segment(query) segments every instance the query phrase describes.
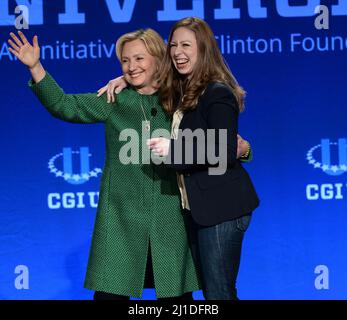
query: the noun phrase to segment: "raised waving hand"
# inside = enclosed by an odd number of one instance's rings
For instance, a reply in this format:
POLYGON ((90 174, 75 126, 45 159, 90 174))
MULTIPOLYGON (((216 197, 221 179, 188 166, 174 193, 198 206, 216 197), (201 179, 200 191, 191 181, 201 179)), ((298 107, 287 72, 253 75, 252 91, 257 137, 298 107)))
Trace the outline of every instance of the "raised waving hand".
POLYGON ((30 71, 35 82, 39 82, 45 75, 45 71, 40 62, 40 50, 38 42, 38 37, 35 35, 32 40, 33 44, 30 43, 25 36, 20 30, 18 33, 19 38, 12 32, 10 33, 11 39, 7 40, 10 45, 9 51, 17 57, 22 63, 28 67, 30 71))

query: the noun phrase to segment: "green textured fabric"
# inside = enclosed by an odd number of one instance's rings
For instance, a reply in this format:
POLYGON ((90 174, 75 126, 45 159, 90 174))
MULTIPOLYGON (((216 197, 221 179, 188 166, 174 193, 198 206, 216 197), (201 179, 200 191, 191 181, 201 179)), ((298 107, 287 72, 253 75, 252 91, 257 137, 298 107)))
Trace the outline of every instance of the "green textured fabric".
POLYGON ((50 75, 46 74, 43 80, 36 84, 29 82, 29 86, 49 112, 54 116, 65 121, 77 123, 92 123, 103 122, 105 126, 106 150, 106 159, 101 180, 99 201, 85 283, 85 287, 94 290, 136 297, 141 297, 144 283, 146 264, 149 244, 152 255, 153 271, 157 297, 171 297, 199 289, 198 279, 188 242, 180 205, 180 197, 175 172, 162 165, 146 164, 122 164, 119 159, 119 151, 129 141, 120 141, 120 132, 124 129, 133 129, 140 133, 142 128, 143 114, 141 110, 141 102, 149 119, 151 107, 156 107, 158 111, 156 116, 151 119, 151 132, 159 127, 170 131, 170 119, 159 105, 157 95, 141 95, 131 88, 125 89, 117 97, 117 103, 107 104, 105 95, 99 98, 94 94, 65 94, 50 75))

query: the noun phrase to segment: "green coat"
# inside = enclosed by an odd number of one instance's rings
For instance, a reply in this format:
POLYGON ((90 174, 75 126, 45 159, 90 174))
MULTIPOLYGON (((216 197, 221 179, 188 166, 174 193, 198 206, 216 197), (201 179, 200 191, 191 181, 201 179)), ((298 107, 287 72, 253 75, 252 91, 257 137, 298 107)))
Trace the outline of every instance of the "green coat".
POLYGON ((153 271, 157 297, 171 297, 199 289, 198 280, 187 238, 183 217, 180 206, 180 197, 175 172, 162 165, 146 164, 122 164, 119 157, 122 147, 130 141, 120 141, 120 132, 124 129, 133 129, 141 135, 142 123, 144 116, 141 107, 142 103, 147 119, 151 117, 151 108, 157 107, 157 115, 151 119, 151 133, 154 129, 163 128, 170 131, 170 119, 158 103, 158 95, 142 95, 130 88, 125 90, 117 96, 116 104, 107 104, 105 95, 99 99, 95 94, 65 94, 48 73, 43 80, 36 84, 29 82, 30 86, 41 102, 53 116, 68 122, 81 123, 105 123, 106 159, 101 180, 99 201, 85 283, 85 287, 89 289, 136 297, 141 297, 144 283, 146 264, 149 246, 152 254, 153 271))

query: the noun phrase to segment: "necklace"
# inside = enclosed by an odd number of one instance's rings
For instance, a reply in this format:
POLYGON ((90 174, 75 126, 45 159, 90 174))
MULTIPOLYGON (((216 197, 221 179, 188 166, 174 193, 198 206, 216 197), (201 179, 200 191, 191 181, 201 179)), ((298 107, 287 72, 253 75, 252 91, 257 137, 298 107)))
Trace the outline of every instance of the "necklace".
MULTIPOLYGON (((146 112, 145 112, 142 102, 143 98, 141 95, 141 100, 140 104, 141 108, 144 118, 144 126, 146 131, 150 131, 151 126, 150 121, 146 116, 146 112)), ((152 110, 155 109, 155 111, 156 111, 156 109, 153 105, 152 110)), ((157 113, 155 112, 154 116, 157 113)), ((153 113, 152 116, 153 118, 153 113)))
POLYGON ((147 119, 142 103, 142 100, 141 102, 141 108, 144 116, 145 122, 144 120, 145 125, 145 129, 148 131, 150 131, 150 121, 148 120, 147 119))

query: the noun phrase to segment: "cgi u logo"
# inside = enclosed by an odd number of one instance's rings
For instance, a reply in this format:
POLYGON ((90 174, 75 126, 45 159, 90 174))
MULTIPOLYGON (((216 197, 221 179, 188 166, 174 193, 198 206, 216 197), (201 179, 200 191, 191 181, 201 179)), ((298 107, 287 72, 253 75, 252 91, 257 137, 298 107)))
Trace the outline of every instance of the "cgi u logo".
POLYGON ((314 166, 314 168, 319 168, 329 175, 335 176, 340 175, 347 171, 347 139, 341 137, 336 144, 336 142, 332 142, 328 139, 322 139, 320 144, 313 147, 308 151, 307 156, 308 163, 314 166), (317 161, 313 154, 316 149, 320 149, 321 153, 321 162, 317 161), (332 164, 332 156, 336 155, 336 150, 338 157, 338 164, 332 164))
POLYGON ((82 184, 89 180, 92 177, 96 177, 103 171, 99 168, 95 168, 90 171, 89 158, 91 155, 88 147, 80 147, 80 151, 74 151, 70 148, 63 148, 63 152, 56 155, 51 158, 48 163, 48 167, 51 173, 55 174, 56 177, 62 177, 66 181, 71 184, 82 184), (78 174, 73 172, 73 155, 77 155, 80 154, 80 173, 78 174), (58 170, 55 164, 55 160, 62 157, 63 170, 58 170))

